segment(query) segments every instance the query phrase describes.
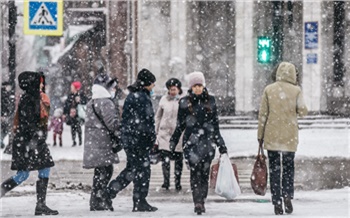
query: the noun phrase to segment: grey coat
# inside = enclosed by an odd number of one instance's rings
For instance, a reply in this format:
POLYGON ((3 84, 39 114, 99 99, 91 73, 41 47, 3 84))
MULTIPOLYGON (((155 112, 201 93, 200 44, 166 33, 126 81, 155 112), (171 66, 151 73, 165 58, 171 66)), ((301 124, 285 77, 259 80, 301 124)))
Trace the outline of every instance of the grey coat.
POLYGON ((86 109, 85 133, 84 148, 83 168, 92 168, 111 165, 112 164, 119 163, 119 159, 117 154, 113 153, 112 148, 113 144, 106 128, 100 121, 97 117, 93 110, 92 104, 94 103, 95 109, 96 112, 103 121, 109 130, 113 131, 115 135, 119 134, 118 128, 119 122, 118 112, 114 104, 108 91, 103 87, 99 85, 94 85, 92 89, 93 94, 92 99, 88 103, 86 109))

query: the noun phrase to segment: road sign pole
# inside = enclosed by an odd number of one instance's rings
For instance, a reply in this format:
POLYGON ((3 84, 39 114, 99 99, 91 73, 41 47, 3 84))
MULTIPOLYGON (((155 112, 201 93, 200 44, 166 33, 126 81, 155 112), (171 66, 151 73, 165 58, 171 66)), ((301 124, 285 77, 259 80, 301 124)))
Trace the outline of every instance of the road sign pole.
MULTIPOLYGON (((9 8, 8 6, 9 14, 9 31, 8 29, 9 37, 9 42, 8 40, 9 48, 9 57, 8 61, 9 71, 9 81, 11 85, 11 95, 15 95, 15 91, 16 85, 15 86, 16 72, 16 35, 15 30, 16 32, 17 16, 17 9, 15 5, 15 0, 9 0, 9 8)), ((16 100, 12 99, 10 106, 11 111, 14 111, 15 107, 15 101, 16 100)))

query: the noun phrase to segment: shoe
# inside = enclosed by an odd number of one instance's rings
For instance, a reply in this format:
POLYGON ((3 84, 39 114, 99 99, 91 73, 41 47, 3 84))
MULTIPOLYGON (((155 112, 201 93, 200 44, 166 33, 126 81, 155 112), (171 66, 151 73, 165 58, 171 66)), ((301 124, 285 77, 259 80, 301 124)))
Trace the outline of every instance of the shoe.
POLYGON ((181 191, 182 190, 182 186, 180 185, 178 185, 175 187, 176 191, 181 191))
POLYGON ((74 142, 72 146, 73 147, 77 146, 76 145, 76 142, 74 142))
POLYGON ((53 145, 54 146, 56 146, 57 145, 55 141, 53 145))
POLYGON ((53 210, 46 206, 46 197, 48 182, 48 178, 39 178, 39 179, 36 184, 37 196, 37 204, 35 210, 35 215, 57 215, 59 214, 57 210, 53 210))
POLYGON ((79 142, 79 146, 83 145, 82 144, 82 142, 79 142))
POLYGON ((148 203, 146 200, 140 200, 139 202, 135 202, 134 200, 134 206, 132 212, 154 212, 158 210, 158 208, 150 205, 148 203))
POLYGON ((59 146, 62 147, 62 143, 60 143, 59 146))
POLYGON ((293 208, 291 200, 291 198, 289 197, 285 198, 284 199, 285 212, 288 214, 291 214, 293 212, 293 208))
POLYGON ((163 183, 161 187, 165 189, 165 190, 169 190, 169 185, 168 185, 164 183, 163 183))
POLYGON ((274 205, 274 209, 275 215, 283 215, 283 210, 281 202, 280 204, 278 204, 274 205))
POLYGON ((204 211, 205 213, 205 210, 204 205, 200 203, 196 203, 194 208, 194 212, 198 214, 196 215, 201 215, 204 211))

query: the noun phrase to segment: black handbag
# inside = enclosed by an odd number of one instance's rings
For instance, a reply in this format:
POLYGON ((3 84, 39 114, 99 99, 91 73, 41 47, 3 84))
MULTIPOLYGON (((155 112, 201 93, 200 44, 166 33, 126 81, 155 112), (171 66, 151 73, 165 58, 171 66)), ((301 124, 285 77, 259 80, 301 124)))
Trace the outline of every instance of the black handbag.
POLYGON ((115 153, 117 153, 123 149, 122 145, 121 145, 119 137, 115 135, 114 134, 112 131, 110 131, 102 119, 97 113, 95 109, 94 102, 93 100, 92 105, 92 107, 94 112, 96 116, 104 127, 106 128, 110 137, 112 142, 113 142, 112 151, 115 153))

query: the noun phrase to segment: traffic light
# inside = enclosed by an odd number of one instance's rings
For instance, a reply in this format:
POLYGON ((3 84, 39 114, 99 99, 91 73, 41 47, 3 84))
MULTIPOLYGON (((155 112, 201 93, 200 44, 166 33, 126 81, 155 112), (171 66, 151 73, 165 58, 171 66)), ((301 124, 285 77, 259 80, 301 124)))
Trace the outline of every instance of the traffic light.
POLYGON ((263 36, 259 36, 258 39, 257 43, 258 45, 258 62, 261 63, 270 63, 271 61, 271 40, 269 37, 263 36))

